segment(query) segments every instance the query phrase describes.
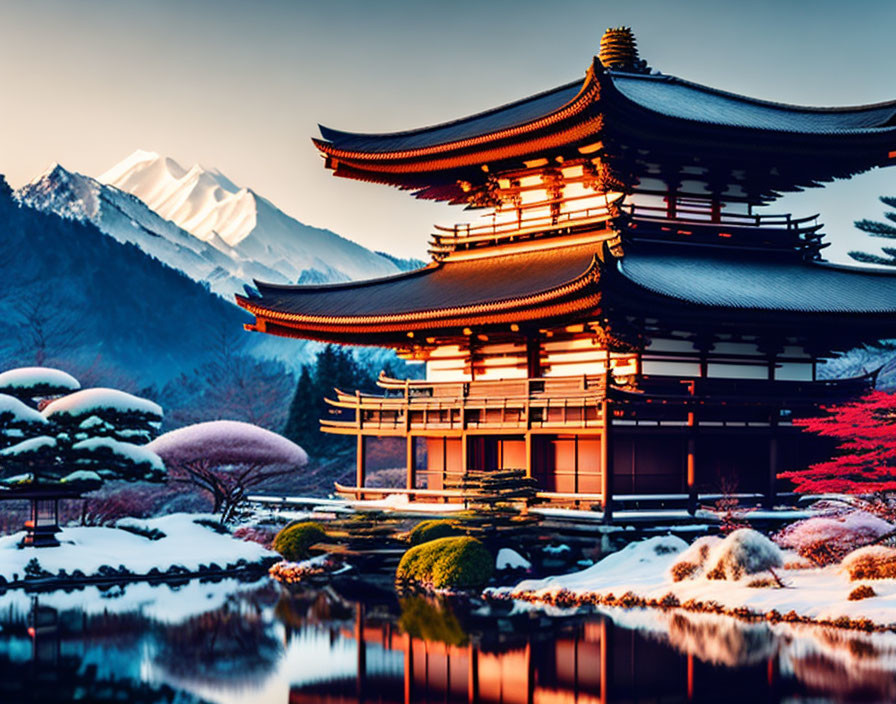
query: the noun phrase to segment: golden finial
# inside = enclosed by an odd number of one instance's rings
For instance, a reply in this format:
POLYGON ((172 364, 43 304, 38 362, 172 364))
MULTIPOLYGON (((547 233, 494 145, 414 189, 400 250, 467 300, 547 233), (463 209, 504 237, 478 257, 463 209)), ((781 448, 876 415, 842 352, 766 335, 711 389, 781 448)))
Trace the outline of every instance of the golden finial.
POLYGON ((604 67, 617 69, 641 71, 645 68, 644 63, 639 59, 636 41, 630 27, 607 28, 601 39, 598 58, 604 67))

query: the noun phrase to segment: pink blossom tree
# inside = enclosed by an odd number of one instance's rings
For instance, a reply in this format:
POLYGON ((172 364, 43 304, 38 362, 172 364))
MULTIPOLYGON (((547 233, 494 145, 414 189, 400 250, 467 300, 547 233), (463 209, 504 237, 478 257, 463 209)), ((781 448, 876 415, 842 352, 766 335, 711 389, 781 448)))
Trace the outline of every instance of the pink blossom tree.
POLYGON ((161 435, 148 445, 147 449, 162 457, 172 480, 191 484, 209 493, 213 500, 213 512, 220 513, 224 522, 231 520, 252 489, 273 478, 287 474, 305 465, 308 459, 307 453, 299 446, 278 434, 248 423, 237 421, 221 420, 195 424, 161 435))

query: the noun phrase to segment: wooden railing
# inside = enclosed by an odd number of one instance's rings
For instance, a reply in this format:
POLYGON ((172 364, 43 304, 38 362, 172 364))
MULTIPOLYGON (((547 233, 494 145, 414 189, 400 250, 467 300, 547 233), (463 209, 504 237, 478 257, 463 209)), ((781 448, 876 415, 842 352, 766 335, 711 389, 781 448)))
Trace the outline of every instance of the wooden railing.
POLYGON ((508 222, 499 222, 495 219, 490 223, 476 224, 464 223, 448 227, 435 225, 437 232, 433 234, 430 244, 430 252, 436 255, 456 250, 515 241, 559 230, 567 231, 569 228, 590 227, 607 221, 614 217, 613 206, 622 196, 600 205, 553 214, 521 218, 508 222))
POLYGON ((326 400, 342 416, 348 414, 351 418, 323 419, 320 424, 324 432, 358 433, 366 429, 403 431, 415 429, 461 430, 467 428, 492 428, 525 429, 535 427, 578 428, 599 426, 602 422, 600 407, 607 393, 604 374, 569 377, 514 379, 510 380, 441 382, 381 378, 378 382, 384 391, 383 395, 344 392, 336 389, 336 398, 326 400))
MULTIPOLYGON (((736 228, 741 234, 748 235, 750 231, 761 230, 792 233, 795 238, 807 240, 819 239, 821 226, 817 214, 795 219, 790 213, 777 214, 767 213, 739 213, 721 210, 714 211, 708 202, 705 206, 679 205, 672 215, 666 206, 641 204, 633 202, 621 203, 622 194, 599 205, 532 217, 521 217, 514 221, 500 222, 493 216, 492 222, 477 224, 457 224, 451 227, 437 226, 430 243, 430 253, 437 257, 456 251, 528 239, 559 232, 564 233, 605 223, 621 212, 633 218, 678 232, 690 227, 736 228)), ((581 200, 594 200, 594 194, 549 201, 526 205, 523 209, 538 206, 545 207, 559 203, 566 205, 581 200)))
POLYGON ((713 211, 707 207, 676 207, 674 217, 670 215, 666 206, 656 206, 629 202, 621 206, 622 211, 634 217, 672 223, 686 223, 710 225, 729 225, 739 227, 762 227, 791 230, 807 230, 820 227, 817 214, 794 219, 791 213, 779 214, 760 214, 738 213, 727 211, 717 211, 717 217, 713 220, 713 211))

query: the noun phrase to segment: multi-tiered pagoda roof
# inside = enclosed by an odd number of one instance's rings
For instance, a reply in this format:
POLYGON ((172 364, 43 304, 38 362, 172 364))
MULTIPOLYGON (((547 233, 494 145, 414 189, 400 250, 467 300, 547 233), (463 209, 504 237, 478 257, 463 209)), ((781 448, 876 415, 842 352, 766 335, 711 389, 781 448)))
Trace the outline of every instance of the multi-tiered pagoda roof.
POLYGON ((777 471, 814 460, 791 419, 868 387, 876 374, 867 369, 852 379, 831 381, 819 378, 820 361, 863 343, 896 336, 896 275, 824 263, 822 225, 815 216, 774 215, 758 209, 786 193, 896 162, 896 102, 841 108, 797 107, 740 96, 652 71, 639 58, 629 29, 609 29, 583 79, 476 115, 421 129, 387 134, 358 134, 323 127, 316 145, 335 175, 397 186, 418 196, 466 206, 479 223, 436 228, 430 239, 431 262, 421 269, 381 279, 319 286, 257 285, 257 291, 237 301, 256 318, 250 329, 285 336, 393 347, 406 358, 426 361, 426 380, 380 379, 383 395, 337 392, 323 431, 357 436, 356 485, 340 489, 359 497, 385 491, 366 484, 366 442, 391 435, 406 440, 407 495, 451 499, 450 485, 470 469, 522 469, 539 483, 542 500, 600 503, 607 519, 615 503, 686 499, 692 513, 702 492, 716 493, 722 472, 771 506, 778 494, 777 471))

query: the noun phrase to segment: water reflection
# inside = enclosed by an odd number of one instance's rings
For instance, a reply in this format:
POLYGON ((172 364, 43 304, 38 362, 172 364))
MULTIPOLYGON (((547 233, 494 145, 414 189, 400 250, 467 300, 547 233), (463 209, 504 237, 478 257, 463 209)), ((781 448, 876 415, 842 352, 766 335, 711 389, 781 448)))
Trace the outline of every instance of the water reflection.
POLYGON ((105 591, 95 589, 30 596, 20 591, 0 594, 0 701, 248 702, 291 704, 306 702, 480 702, 492 704, 619 703, 641 701, 688 702, 896 701, 896 633, 867 634, 786 624, 742 623, 728 618, 677 611, 611 610, 601 613, 545 613, 518 605, 489 608, 486 604, 418 596, 401 596, 358 583, 287 592, 265 580, 250 585, 228 580, 218 583, 191 582, 179 587, 136 585, 105 591))

